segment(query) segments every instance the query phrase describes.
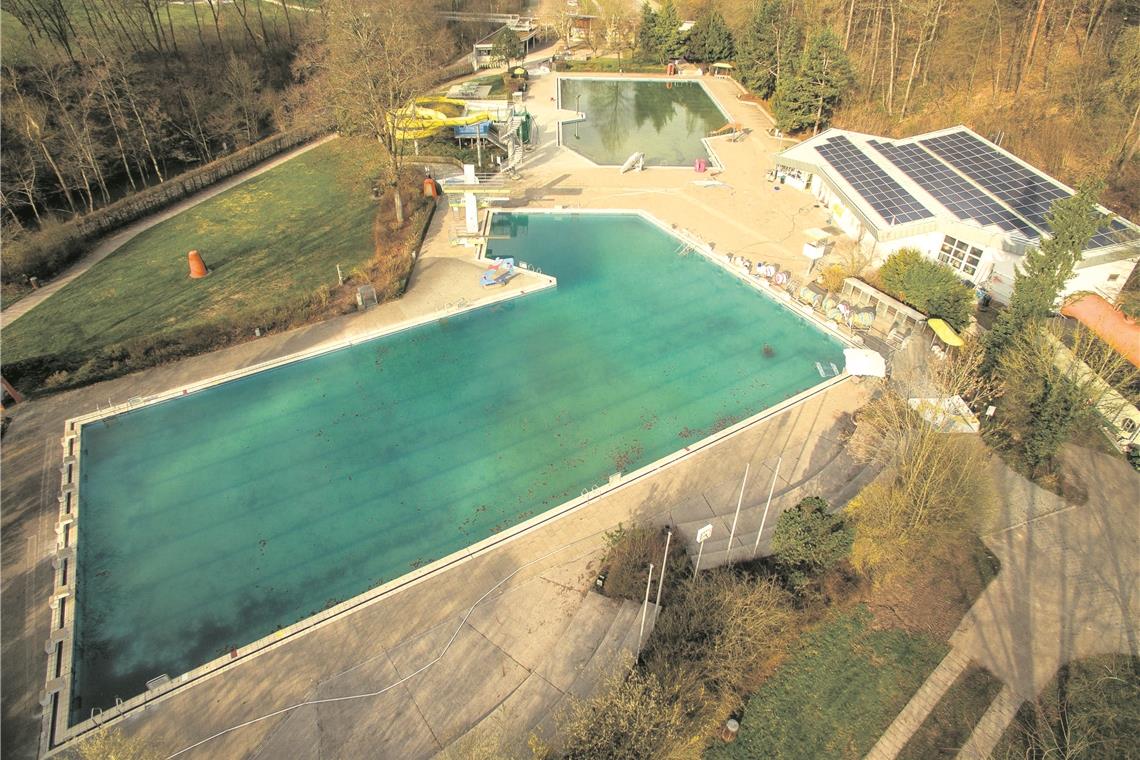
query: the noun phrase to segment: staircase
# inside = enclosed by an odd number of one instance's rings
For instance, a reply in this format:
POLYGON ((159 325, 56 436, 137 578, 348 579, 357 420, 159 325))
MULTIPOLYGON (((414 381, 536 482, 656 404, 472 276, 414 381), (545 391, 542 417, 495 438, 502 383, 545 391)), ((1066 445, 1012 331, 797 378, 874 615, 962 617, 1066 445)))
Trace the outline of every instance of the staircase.
MULTIPOLYGON (((437 757, 442 758, 462 757, 465 747, 478 743, 481 736, 501 737, 500 755, 506 757, 530 757, 527 741, 532 732, 547 744, 557 744, 557 722, 576 700, 588 699, 603 687, 607 678, 620 672, 620 668, 636 656, 643 605, 632 601, 610 599, 595 593, 588 593, 566 627, 565 632, 546 657, 506 699, 437 757)), ((642 646, 647 641, 653 625, 654 605, 650 603, 646 615, 646 625, 642 646)))

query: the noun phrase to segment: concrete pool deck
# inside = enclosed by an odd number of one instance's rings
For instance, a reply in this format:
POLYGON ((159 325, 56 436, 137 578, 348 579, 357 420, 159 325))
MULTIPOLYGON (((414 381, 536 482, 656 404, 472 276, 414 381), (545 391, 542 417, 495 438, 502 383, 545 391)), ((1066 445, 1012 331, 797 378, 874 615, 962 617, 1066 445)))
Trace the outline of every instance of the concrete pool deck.
MULTIPOLYGON (((847 382, 632 487, 596 500, 586 509, 468 563, 463 573, 442 573, 420 583, 415 594, 396 595, 181 692, 128 720, 124 728, 153 739, 172 751, 237 722, 304 699, 312 689, 367 655, 370 646, 391 647, 412 639, 462 611, 503 576, 529 560, 569 543, 584 546, 617 523, 636 515, 663 515, 669 507, 681 510, 670 518, 677 525, 729 507, 709 504, 750 460, 754 465, 783 453, 790 485, 800 487, 829 465, 833 481, 841 454, 835 445, 845 416, 861 405, 865 389, 847 382)), ((47 612, 60 455, 59 439, 64 420, 102 406, 179 387, 280 357, 370 334, 383 327, 449 309, 487 294, 477 283, 482 267, 472 249, 449 246, 448 230, 460 220, 441 207, 427 238, 408 291, 402 299, 359 314, 292 331, 79 390, 26 403, 13 409, 14 424, 4 440, 3 478, 4 756, 35 757, 48 625, 47 612)), ((779 142, 765 136, 763 116, 753 105, 736 101, 737 86, 725 80, 705 81, 728 113, 754 130, 743 142, 714 141, 727 168, 717 176, 725 187, 698 187, 691 181, 709 178, 684 169, 654 169, 623 176, 552 144, 552 131, 526 160, 520 185, 532 207, 639 208, 715 244, 717 250, 775 262, 798 273, 807 269, 800 253, 805 229, 826 224, 826 214, 809 195, 788 189, 776 192, 763 179, 779 142)), ((240 756, 253 752, 276 721, 272 720, 231 735, 187 757, 240 756)), ((536 80, 528 105, 545 126, 554 114, 543 93, 553 91, 554 77, 536 80)), ((518 583, 550 568, 544 563, 525 571, 518 583)), ((511 289, 527 289, 533 274, 512 282, 511 289)), ((487 693, 484 707, 490 712, 495 694, 487 693)))

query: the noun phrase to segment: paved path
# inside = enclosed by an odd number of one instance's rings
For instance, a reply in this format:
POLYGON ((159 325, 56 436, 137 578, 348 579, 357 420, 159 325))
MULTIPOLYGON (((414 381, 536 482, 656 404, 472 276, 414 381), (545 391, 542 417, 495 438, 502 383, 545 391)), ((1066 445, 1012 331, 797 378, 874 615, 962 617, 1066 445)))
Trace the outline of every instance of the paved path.
POLYGON ((959 650, 951 649, 910 700, 867 755, 865 760, 893 760, 903 748, 911 736, 922 724, 933 709, 969 664, 969 658, 959 650))
POLYGON ((252 168, 234 175, 127 226, 113 235, 103 238, 93 250, 44 286, 28 294, 15 303, 0 311, 0 327, 6 327, 54 294, 126 243, 142 232, 188 209, 232 188, 328 141, 337 138, 334 133, 277 156, 252 168))
POLYGON ((1023 701, 1009 686, 1005 685, 980 719, 973 732, 958 754, 958 760, 987 760, 1019 709, 1023 701))
MULTIPOLYGON (((1024 701, 1035 699, 1064 663, 1113 651, 1137 655, 1137 632, 1140 626, 1140 531, 1135 514, 1140 500, 1140 477, 1123 459, 1069 446, 1060 455, 1066 478, 1087 492, 1085 504, 1070 503, 1024 479, 994 457, 992 467, 1000 499, 994 532, 982 538, 1003 564, 1000 572, 975 602, 951 638, 952 651, 947 660, 979 663, 1005 684, 958 757, 971 759, 987 757, 1024 701)), ((940 665, 888 729, 867 758, 891 760, 937 702, 929 697, 945 692, 945 671, 940 665)))

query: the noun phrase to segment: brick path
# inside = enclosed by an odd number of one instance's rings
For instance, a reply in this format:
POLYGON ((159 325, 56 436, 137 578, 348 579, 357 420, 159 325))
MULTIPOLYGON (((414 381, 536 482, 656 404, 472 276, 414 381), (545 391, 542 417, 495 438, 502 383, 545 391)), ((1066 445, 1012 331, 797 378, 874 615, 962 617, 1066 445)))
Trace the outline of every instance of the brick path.
POLYGON ((946 692, 969 664, 969 657, 957 649, 951 649, 907 704, 867 755, 865 760, 893 760, 899 753, 912 735, 922 724, 946 692))
POLYGON ((1140 593, 1140 532, 1137 528, 1135 504, 1140 503, 1140 477, 1124 460, 1070 445, 1060 455, 1067 480, 1087 492, 1087 502, 1075 505, 1034 485, 994 458, 993 471, 1001 501, 992 533, 982 538, 1002 562, 1002 569, 970 609, 951 639, 952 651, 910 701, 867 757, 879 760, 894 758, 946 689, 944 667, 949 659, 973 661, 986 668, 1005 684, 957 756, 965 760, 988 757, 1024 701, 1035 699, 1063 663, 1099 654, 1122 652, 1136 656, 1140 616, 1135 605, 1140 593))

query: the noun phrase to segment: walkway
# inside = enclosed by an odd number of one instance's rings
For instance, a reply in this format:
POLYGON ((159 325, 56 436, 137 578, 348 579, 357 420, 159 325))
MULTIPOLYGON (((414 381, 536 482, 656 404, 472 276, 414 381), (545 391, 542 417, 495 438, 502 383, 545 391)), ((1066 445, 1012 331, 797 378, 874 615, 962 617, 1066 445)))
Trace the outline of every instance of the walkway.
POLYGON ((182 212, 230 189, 328 141, 338 137, 334 133, 287 152, 254 167, 234 175, 127 226, 118 232, 105 238, 89 253, 44 286, 29 293, 15 303, 0 311, 0 327, 6 327, 61 289, 136 236, 146 230, 182 212))
POLYGON ((993 472, 1001 499, 994 532, 983 539, 1002 562, 1002 569, 970 609, 951 638, 952 651, 918 691, 867 756, 874 760, 893 759, 949 686, 945 679, 971 661, 985 667, 1005 684, 958 755, 968 760, 987 758, 1023 702, 1035 699, 1065 662, 1113 652, 1138 654, 1137 631, 1140 627, 1140 532, 1137 528, 1136 505, 1140 503, 1140 476, 1122 459, 1070 446, 1060 455, 1067 479, 1086 491, 1087 501, 1075 505, 1029 482, 994 458, 993 472))

